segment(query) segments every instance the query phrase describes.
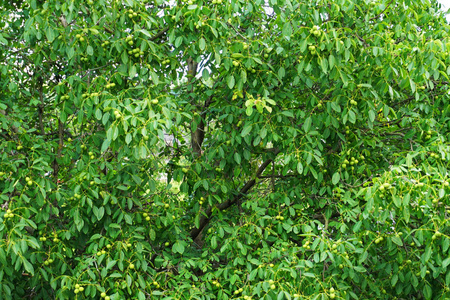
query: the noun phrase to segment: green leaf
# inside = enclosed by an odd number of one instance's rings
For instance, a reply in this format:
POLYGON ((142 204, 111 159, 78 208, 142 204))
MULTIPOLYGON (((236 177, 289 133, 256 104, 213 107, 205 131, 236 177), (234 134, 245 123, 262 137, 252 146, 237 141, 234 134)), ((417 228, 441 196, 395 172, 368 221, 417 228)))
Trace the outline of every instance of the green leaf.
POLYGON ((131 140, 132 142, 132 137, 130 133, 129 132, 126 136, 125 141, 127 144, 130 144, 131 140))
POLYGON ((393 235, 391 238, 392 241, 399 246, 403 246, 403 243, 400 237, 396 235, 393 235))
POLYGON ((202 74, 202 79, 206 81, 207 80, 210 78, 210 75, 208 70, 207 69, 203 69, 202 74))
POLYGON ((282 67, 280 67, 278 71, 278 76, 281 80, 285 75, 285 69, 282 67))
POLYGON ((442 261, 441 267, 444 269, 450 264, 450 257, 448 257, 442 261))
POLYGON ((391 285, 394 286, 395 286, 398 280, 398 275, 396 274, 394 274, 391 279, 391 285))
POLYGON ((247 116, 251 116, 253 111, 253 110, 252 106, 248 106, 246 109, 246 112, 247 116))
POLYGON ((305 120, 305 121, 302 127, 303 127, 303 129, 306 133, 310 130, 312 122, 312 121, 311 117, 307 117, 305 120))
POLYGON ((320 60, 320 64, 323 72, 326 73, 327 73, 328 69, 328 60, 325 58, 321 58, 320 60))
POLYGON ((56 36, 54 31, 49 25, 46 30, 46 36, 47 38, 50 43, 53 42, 56 36))
POLYGON ((86 49, 87 54, 90 56, 92 56, 94 54, 94 50, 92 46, 90 44, 86 49))
POLYGON ((252 129, 252 124, 247 124, 243 129, 241 133, 241 136, 243 137, 247 136, 251 131, 252 129))
POLYGON ((235 160, 238 165, 241 163, 241 158, 239 154, 240 153, 235 152, 234 157, 235 160))
POLYGON ((137 72, 136 65, 135 67, 134 65, 130 67, 129 72, 129 76, 130 78, 134 78, 136 76, 137 72))
POLYGON ((332 177, 332 181, 333 185, 336 185, 340 180, 340 174, 339 172, 335 172, 332 177))
POLYGON ((403 198, 403 205, 405 206, 409 206, 410 200, 410 195, 408 192, 403 198))
POLYGON ((354 110, 350 110, 348 114, 348 118, 351 123, 354 124, 356 123, 356 116, 354 112, 352 111, 354 110))
POLYGON ((234 85, 235 85, 235 81, 234 76, 230 74, 230 75, 227 76, 227 84, 230 89, 233 89, 234 85))
POLYGON ((179 252, 177 253, 183 254, 185 249, 184 245, 181 243, 179 242, 177 242, 173 245, 172 250, 175 253, 179 252))
POLYGON ((290 40, 290 38, 292 34, 292 27, 290 23, 291 22, 286 22, 283 27, 283 28, 282 32, 284 37, 288 40, 290 40))
POLYGON ((360 273, 363 273, 367 271, 366 268, 365 268, 361 266, 356 266, 355 265, 354 270, 360 273))
POLYGON ((253 56, 251 57, 256 63, 260 64, 263 64, 261 60, 259 58, 253 56))
POLYGON ((333 67, 335 66, 335 61, 336 61, 334 56, 332 55, 334 54, 330 54, 329 59, 329 64, 330 70, 334 68, 333 67))
POLYGON ((432 291, 431 287, 427 284, 426 284, 423 291, 425 299, 432 299, 432 291))
POLYGON ((300 175, 303 173, 303 166, 301 162, 299 161, 297 164, 297 170, 300 175))
POLYGON ((24 257, 21 257, 25 270, 33 276, 34 274, 34 268, 32 264, 24 257))
POLYGON ((106 140, 105 138, 102 144, 101 151, 103 154, 108 148, 110 146, 111 140, 110 138, 106 138, 106 140))
POLYGON ((205 50, 206 46, 206 42, 204 38, 202 38, 204 37, 200 38, 199 42, 199 46, 200 50, 203 50, 201 51, 205 50))
POLYGON ((429 245, 428 245, 425 250, 424 254, 423 255, 423 261, 426 262, 431 258, 432 251, 432 247, 429 245))
POLYGON ((183 41, 183 37, 181 36, 180 36, 175 40, 175 44, 174 44, 177 49, 180 45, 181 45, 183 41))

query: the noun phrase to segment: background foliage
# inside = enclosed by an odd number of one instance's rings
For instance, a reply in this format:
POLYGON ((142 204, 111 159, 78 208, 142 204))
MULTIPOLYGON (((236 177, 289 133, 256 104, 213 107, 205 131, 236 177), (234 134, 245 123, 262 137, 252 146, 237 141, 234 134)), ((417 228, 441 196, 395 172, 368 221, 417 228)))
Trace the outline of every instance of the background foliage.
POLYGON ((3 1, 0 16, 0 299, 157 299, 384 299, 437 299, 450 297, 449 244, 449 107, 448 102, 449 26, 435 1, 362 1, 358 0, 320 1, 261 0, 165 1, 104 0, 90 1, 3 1))

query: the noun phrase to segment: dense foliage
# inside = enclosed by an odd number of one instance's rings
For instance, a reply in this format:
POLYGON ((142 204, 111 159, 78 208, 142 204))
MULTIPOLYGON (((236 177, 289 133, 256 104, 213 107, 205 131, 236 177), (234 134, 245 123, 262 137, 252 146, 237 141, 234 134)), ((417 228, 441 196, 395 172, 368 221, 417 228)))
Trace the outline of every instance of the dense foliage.
POLYGON ((448 91, 450 54, 449 26, 436 2, 427 0, 321 0, 317 1, 267 0, 157 1, 120 0, 3 1, 0 12, 0 299, 295 299, 437 299, 450 297, 449 163, 450 108, 448 91))

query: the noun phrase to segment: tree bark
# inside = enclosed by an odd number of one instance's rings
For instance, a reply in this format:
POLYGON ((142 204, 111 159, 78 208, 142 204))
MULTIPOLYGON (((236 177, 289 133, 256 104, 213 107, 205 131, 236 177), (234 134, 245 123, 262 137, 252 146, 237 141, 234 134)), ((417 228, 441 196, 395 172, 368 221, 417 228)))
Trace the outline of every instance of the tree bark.
MULTIPOLYGON (((205 131, 205 127, 204 116, 202 112, 200 112, 200 122, 196 126, 195 130, 191 130, 191 147, 195 156, 200 157, 202 152, 201 147, 204 139, 205 131)), ((188 68, 188 82, 192 84, 192 81, 195 77, 197 73, 197 68, 198 64, 191 58, 188 58, 187 62, 188 68)), ((192 125, 196 118, 194 114, 193 122, 192 120, 191 128, 193 127, 192 125)), ((191 85, 191 92, 193 92, 193 85, 191 85)), ((193 99, 193 103, 194 101, 197 99, 193 99)))

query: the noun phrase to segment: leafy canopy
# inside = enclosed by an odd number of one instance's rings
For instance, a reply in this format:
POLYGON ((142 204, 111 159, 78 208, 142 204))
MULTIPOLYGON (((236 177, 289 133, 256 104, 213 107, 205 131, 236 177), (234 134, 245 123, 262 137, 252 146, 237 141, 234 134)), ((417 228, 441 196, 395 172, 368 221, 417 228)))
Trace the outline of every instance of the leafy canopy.
POLYGON ((97 0, 4 1, 0 9, 0 299, 230 299, 368 299, 415 298, 436 299, 450 297, 448 206, 450 189, 448 172, 450 123, 448 99, 449 27, 437 3, 429 0, 377 1, 347 0, 332 1, 254 0, 173 1, 97 0))

